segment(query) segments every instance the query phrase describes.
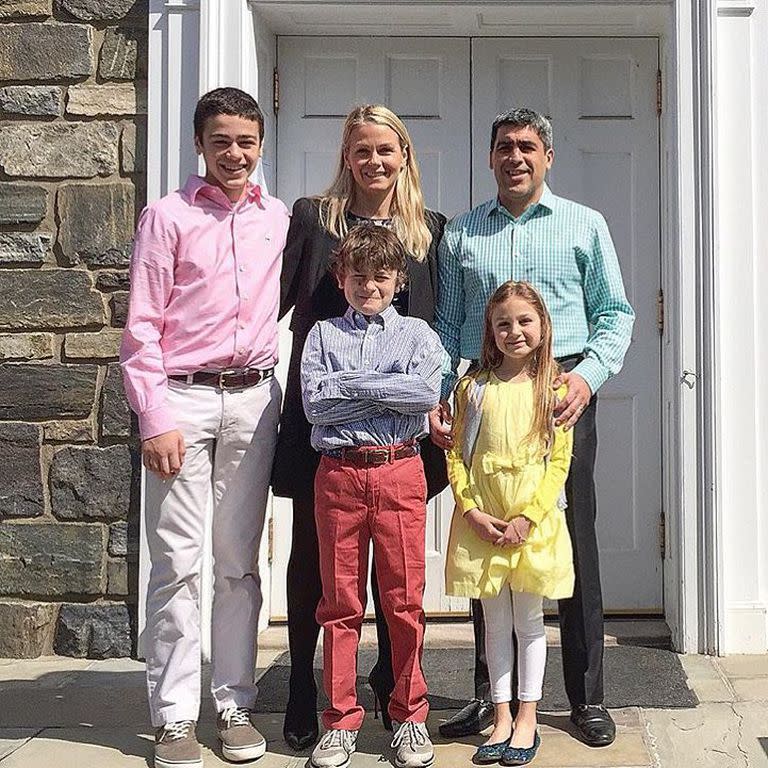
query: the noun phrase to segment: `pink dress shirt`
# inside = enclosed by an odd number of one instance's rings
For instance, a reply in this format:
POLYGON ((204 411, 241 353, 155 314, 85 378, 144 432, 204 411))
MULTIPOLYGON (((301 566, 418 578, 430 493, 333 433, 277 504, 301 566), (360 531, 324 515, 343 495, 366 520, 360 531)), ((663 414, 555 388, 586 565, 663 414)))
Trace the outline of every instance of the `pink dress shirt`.
POLYGON ((184 187, 147 206, 139 219, 130 270, 131 284, 128 315, 120 355, 127 398, 138 417, 142 440, 176 429, 176 424, 166 405, 167 376, 207 370, 214 371, 248 367, 271 369, 278 360, 278 329, 279 285, 282 257, 289 221, 289 212, 282 202, 263 193, 259 186, 250 185, 245 199, 233 205, 221 189, 191 175, 184 187))

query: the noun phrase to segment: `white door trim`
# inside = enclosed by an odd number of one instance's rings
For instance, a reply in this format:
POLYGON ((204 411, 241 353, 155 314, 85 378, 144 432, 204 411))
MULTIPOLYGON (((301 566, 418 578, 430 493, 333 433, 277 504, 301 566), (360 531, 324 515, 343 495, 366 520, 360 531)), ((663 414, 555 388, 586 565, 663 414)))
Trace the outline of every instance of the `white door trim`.
MULTIPOLYGON (((714 335, 717 287, 713 280, 716 258, 714 111, 715 0, 666 3, 629 2, 609 7, 609 21, 595 22, 594 10, 565 1, 551 3, 549 8, 527 3, 407 3, 401 10, 423 14, 408 30, 418 36, 428 24, 427 13, 462 13, 470 20, 486 9, 485 23, 495 14, 494 35, 505 34, 540 36, 574 34, 571 22, 581 12, 580 35, 658 35, 665 53, 663 74, 667 105, 662 120, 662 230, 665 234, 664 283, 668 314, 663 356, 666 448, 664 497, 667 505, 668 558, 665 567, 665 606, 677 650, 717 652, 722 642, 722 526, 719 500, 712 491, 719 460, 717 358, 714 335), (552 6, 569 14, 569 24, 552 24, 552 6), (684 369, 697 374, 693 390, 681 382, 684 369), (517 23, 499 21, 499 13, 514 13, 522 20, 517 23), (697 326, 704 342, 697 341, 697 326)), ((243 64, 243 51, 232 45, 224 45, 221 34, 200 34, 200 19, 185 19, 200 14, 210 28, 223 4, 221 0, 150 0, 148 155, 148 199, 153 200, 178 186, 194 167, 185 132, 196 98, 189 87, 192 68, 199 88, 226 84, 247 88, 269 109, 272 95, 264 77, 243 64), (204 66, 205 81, 200 75, 200 60, 217 64, 204 66)), ((322 1, 301 3, 225 0, 242 24, 251 23, 254 31, 241 34, 240 43, 250 50, 276 13, 295 8, 332 13, 322 1)), ((366 3, 336 3, 349 23, 351 8, 359 19, 377 9, 366 3)), ((304 16, 301 33, 311 33, 304 16)), ((263 58, 254 54, 250 62, 258 65, 263 58)), ((376 34, 388 34, 379 24, 376 34)))

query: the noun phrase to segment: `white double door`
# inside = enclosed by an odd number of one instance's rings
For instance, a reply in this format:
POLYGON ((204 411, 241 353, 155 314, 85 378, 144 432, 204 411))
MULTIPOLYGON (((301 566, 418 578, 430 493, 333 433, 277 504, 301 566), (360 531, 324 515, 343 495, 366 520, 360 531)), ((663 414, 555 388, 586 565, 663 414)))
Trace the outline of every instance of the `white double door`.
MULTIPOLYGON (((622 374, 599 391, 598 530, 606 611, 662 612, 662 568, 658 536, 661 510, 660 342, 656 319, 660 269, 658 126, 655 91, 658 62, 657 41, 646 38, 386 38, 279 37, 280 108, 278 113, 277 194, 290 206, 297 197, 320 193, 330 184, 336 168, 343 119, 355 104, 386 103, 408 126, 421 169, 426 205, 450 217, 494 196, 496 187, 488 163, 491 121, 499 113, 515 106, 529 106, 551 117, 555 136, 555 162, 548 179, 553 192, 597 208, 606 216, 618 250, 627 293, 637 315, 632 345, 622 374)), ((427 565, 426 610, 432 615, 465 611, 466 601, 444 595, 443 568, 453 504, 448 490, 430 504, 426 535, 427 565)), ((272 572, 271 617, 286 616, 285 574, 291 538, 291 504, 275 498, 272 513, 272 572)), ((291 338, 286 324, 281 330, 282 372, 284 377, 291 338)))

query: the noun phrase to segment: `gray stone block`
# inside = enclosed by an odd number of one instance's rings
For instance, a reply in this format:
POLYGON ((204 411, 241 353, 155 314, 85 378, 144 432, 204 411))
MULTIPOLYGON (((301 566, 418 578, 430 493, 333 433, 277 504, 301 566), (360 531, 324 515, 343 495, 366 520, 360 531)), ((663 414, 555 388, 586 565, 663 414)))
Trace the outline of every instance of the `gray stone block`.
POLYGON ((0 601, 0 657, 9 658, 35 658, 52 653, 52 642, 58 608, 58 605, 51 603, 40 603, 24 601, 0 601))
POLYGON ((66 335, 64 343, 63 354, 69 359, 109 359, 118 357, 122 333, 122 329, 116 328, 105 328, 96 333, 70 333, 66 335))
POLYGON ((107 566, 107 594, 114 596, 129 596, 128 564, 126 560, 117 560, 115 561, 108 561, 107 566))
POLYGON ((4 182, 0 182, 0 225, 39 224, 47 214, 47 191, 44 187, 4 182))
POLYGON ((15 334, 0 334, 0 362, 15 360, 20 361, 24 360, 45 359, 53 357, 53 335, 48 333, 19 333, 15 334))
POLYGON ((107 437, 126 437, 131 435, 131 411, 125 396, 123 384, 122 370, 119 364, 109 364, 102 391, 102 418, 101 435, 107 437))
POLYGON ((145 100, 132 83, 105 84, 86 83, 69 87, 66 112, 71 115, 86 116, 119 115, 129 115, 142 114, 146 112, 146 105, 145 100))
POLYGON ((132 11, 139 4, 139 0, 57 0, 58 7, 68 12, 77 18, 84 21, 114 21, 122 18, 132 11))
POLYGON ((110 603, 101 604, 65 604, 60 608, 54 642, 54 650, 58 655, 101 659, 131 656, 131 628, 128 608, 124 604, 110 603))
POLYGON ((119 521, 109 525, 109 530, 108 551, 111 556, 126 556, 128 553, 128 521, 119 521))
POLYGON ((105 321, 103 302, 99 293, 93 290, 90 276, 82 270, 59 269, 45 270, 0 270, 0 329, 64 328, 103 325, 105 321))
POLYGON ((95 68, 92 47, 92 29, 88 25, 26 22, 17 24, 11 23, 0 26, 0 51, 4 52, 0 58, 0 80, 15 81, 27 81, 82 78, 94 74, 95 68))
POLYGON ((115 292, 110 298, 109 303, 111 314, 111 326, 122 328, 125 326, 127 319, 129 294, 124 292, 115 292))
POLYGON ((3 0, 0 3, 0 19, 28 16, 49 16, 52 11, 52 0, 3 0))
POLYGON ((0 88, 0 110, 8 114, 17 115, 42 116, 58 116, 62 114, 63 106, 63 92, 60 87, 48 85, 40 86, 24 86, 20 85, 0 88))
POLYGON ((40 427, 31 424, 13 423, 0 424, 0 517, 37 517, 44 513, 44 504, 40 457, 41 433, 40 427))
POLYGON ((85 418, 91 413, 95 399, 96 391, 97 365, 33 364, 5 364, 0 364, 0 420, 39 420, 67 418, 85 418))
POLYGON ((49 422, 44 424, 43 429, 43 437, 45 442, 71 443, 93 443, 96 439, 96 434, 94 422, 94 418, 89 418, 84 420, 66 420, 49 422))
POLYGON ((62 185, 57 196, 57 211, 60 222, 58 244, 62 254, 70 263, 84 262, 91 268, 110 267, 127 267, 130 259, 132 237, 134 232, 134 186, 129 183, 113 183, 101 185, 75 184, 62 185))
POLYGON ((127 518, 130 506, 133 469, 129 448, 123 444, 105 448, 91 447, 65 447, 54 454, 49 475, 49 484, 52 512, 60 520, 94 518, 105 518, 110 519, 127 518))
POLYGON ((0 232, 0 264, 41 264, 46 261, 50 250, 52 237, 50 233, 0 232))
POLYGON ((128 271, 101 271, 97 274, 96 281, 96 288, 102 292, 123 291, 128 291, 130 284, 130 277, 128 271))
POLYGON ((0 560, 0 594, 24 596, 44 595, 50 597, 68 594, 102 594, 105 576, 104 549, 104 526, 100 524, 15 523, 5 522, 0 527, 0 552, 4 553, 0 560))
POLYGON ((106 30, 104 40, 99 54, 98 75, 105 80, 133 80, 136 75, 137 58, 139 46, 138 34, 136 30, 113 27, 106 30))
POLYGON ((13 123, 4 125, 0 135, 0 166, 9 177, 61 178, 89 178, 114 174, 118 169, 118 149, 119 127, 111 122, 98 121, 94 122, 13 123))

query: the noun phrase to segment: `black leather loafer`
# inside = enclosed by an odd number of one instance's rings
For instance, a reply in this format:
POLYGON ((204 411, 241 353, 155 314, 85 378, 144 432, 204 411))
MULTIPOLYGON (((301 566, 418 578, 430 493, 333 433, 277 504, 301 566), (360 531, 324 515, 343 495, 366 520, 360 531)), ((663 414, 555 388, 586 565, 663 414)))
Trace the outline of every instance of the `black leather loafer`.
POLYGON ((616 734, 615 724, 610 714, 602 704, 598 705, 578 705, 572 708, 570 717, 571 721, 576 727, 582 741, 590 746, 596 747, 607 746, 614 742, 616 734))
POLYGON ((319 726, 316 709, 314 705, 315 697, 308 694, 301 705, 296 705, 295 700, 289 698, 283 728, 283 734, 286 742, 294 751, 301 751, 314 745, 319 736, 319 726))
POLYGON ((479 699, 473 699, 449 719, 439 725, 439 731, 442 736, 450 738, 455 738, 478 734, 493 723, 494 715, 494 707, 491 702, 479 699))

